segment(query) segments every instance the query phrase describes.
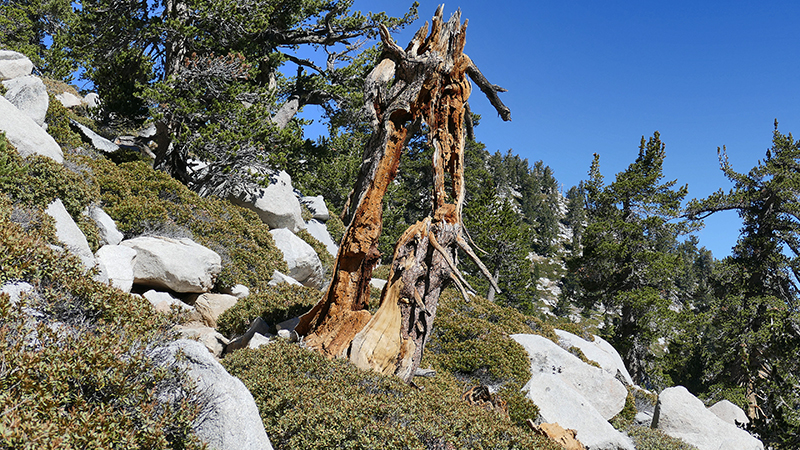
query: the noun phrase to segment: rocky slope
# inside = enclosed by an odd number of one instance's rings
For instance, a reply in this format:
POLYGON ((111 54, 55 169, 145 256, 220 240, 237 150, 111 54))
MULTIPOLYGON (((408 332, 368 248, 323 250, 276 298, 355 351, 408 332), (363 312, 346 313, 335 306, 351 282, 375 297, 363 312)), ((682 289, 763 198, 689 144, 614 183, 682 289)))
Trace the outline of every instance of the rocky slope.
MULTIPOLYGON (((140 195, 134 186, 123 193, 110 174, 123 170, 136 171, 140 184, 158 183, 157 196, 180 199, 171 205, 202 201, 140 164, 129 162, 120 170, 109 161, 128 150, 148 158, 150 130, 109 140, 78 121, 80 112, 97 105, 95 95, 82 98, 69 91, 56 92, 31 73, 32 65, 23 55, 0 50, 0 77, 6 92, 0 99, 0 129, 22 159, 14 163, 0 154, 0 181, 8 182, 19 166, 28 169, 38 155, 54 162, 73 178, 84 172, 88 185, 98 185, 99 193, 85 195, 94 201, 49 196, 41 216, 28 206, 22 193, 0 192, 4 226, 23 236, 38 230, 33 222, 44 221, 52 224, 33 245, 42 245, 44 258, 74 261, 70 276, 103 293, 110 302, 128 302, 142 321, 150 314, 161 334, 135 355, 148 361, 149 370, 174 371, 191 382, 182 388, 164 389, 153 383, 149 408, 187 403, 198 406, 189 423, 192 437, 216 449, 272 449, 266 429, 280 435, 275 448, 289 448, 295 441, 277 412, 289 417, 296 410, 287 404, 277 407, 261 389, 269 382, 250 372, 253 360, 289 371, 294 362, 271 359, 295 352, 299 338, 293 331, 294 318, 310 306, 325 287, 337 248, 326 223, 333 220, 322 197, 300 196, 286 172, 271 173, 269 186, 244 185, 228 199, 189 208, 193 215, 181 223, 178 208, 154 215, 160 204, 152 200, 144 211, 132 200, 140 195), (72 108, 69 133, 83 136, 78 146, 62 146, 48 133, 57 127, 45 119, 54 107, 72 108), (220 238, 202 224, 214 222, 215 213, 228 222, 249 221, 247 232, 224 230, 220 238), (236 252, 237 247, 249 255, 280 255, 250 259, 236 252), (229 241, 246 234, 258 236, 251 241, 229 241), (231 376, 220 361, 243 378, 231 376), (99 162, 80 159, 89 154, 99 162)), ((427 361, 439 372, 433 379, 421 378, 420 387, 429 386, 429 399, 453 405, 454 417, 442 423, 429 419, 443 436, 431 437, 425 422, 423 410, 416 419, 406 419, 402 398, 417 398, 410 388, 368 375, 353 375, 343 362, 309 361, 321 373, 341 371, 359 386, 370 385, 364 399, 394 393, 389 405, 382 400, 368 415, 370 422, 340 439, 354 440, 371 434, 370 427, 398 427, 413 430, 393 438, 428 448, 471 448, 489 443, 496 435, 513 436, 501 442, 509 448, 554 448, 559 437, 541 424, 556 423, 571 433, 570 445, 593 449, 653 448, 647 439, 664 439, 664 448, 690 448, 665 436, 679 439, 699 449, 761 449, 762 444, 735 424, 745 415, 733 405, 723 404, 708 408, 680 386, 656 394, 635 386, 615 349, 597 336, 578 336, 475 298, 471 304, 443 298, 443 311, 453 310, 442 318, 427 361), (489 399, 464 401, 457 393, 459 382, 484 386, 489 399), (547 442, 525 428, 526 423, 553 439, 547 442), (440 431, 457 423, 476 430, 440 431)), ((3 259, 0 289, 4 314, 0 336, 7 344, 14 333, 27 336, 8 352, 35 356, 58 344, 66 332, 84 339, 91 328, 99 330, 103 307, 89 315, 83 328, 48 311, 48 304, 33 300, 50 298, 48 275, 36 275, 22 267, 26 262, 3 259), (31 331, 43 326, 57 331, 51 341, 31 331)), ((0 446, 22 439, 21 426, 12 421, 0 423, 0 446)), ((314 433, 339 437, 338 424, 318 425, 314 433)), ((360 448, 394 448, 391 440, 359 443, 360 448)), ((112 357, 113 362, 133 357, 132 351, 120 349, 112 357)), ((11 243, 0 240, 0 247, 10 254, 11 243)), ((166 433, 165 442, 176 442, 175 434, 166 433)), ((335 384, 321 396, 345 387, 335 384)), ((319 417, 297 417, 318 424, 319 417)), ((63 416, 70 405, 57 406, 63 416)), ((390 436, 384 429, 375 436, 390 436)), ((314 384, 328 375, 317 375, 314 384)))

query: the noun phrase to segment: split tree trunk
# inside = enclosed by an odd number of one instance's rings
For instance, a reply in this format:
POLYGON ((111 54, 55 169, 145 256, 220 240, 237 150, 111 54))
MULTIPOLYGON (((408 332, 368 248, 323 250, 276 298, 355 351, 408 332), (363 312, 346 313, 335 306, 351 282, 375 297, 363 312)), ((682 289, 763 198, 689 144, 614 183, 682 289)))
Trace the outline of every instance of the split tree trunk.
POLYGON ((465 112, 471 88, 467 75, 482 89, 504 120, 510 120, 510 112, 496 95, 503 89, 490 84, 464 52, 466 22, 462 25, 458 11, 445 23, 439 6, 428 34, 428 23, 417 32, 405 51, 396 45, 385 28, 380 28, 384 49, 381 61, 366 79, 366 108, 372 117, 373 134, 368 144, 355 188, 350 198, 344 221, 349 224, 340 248, 332 281, 325 296, 313 309, 301 317, 297 330, 305 339, 306 345, 332 357, 348 357, 357 366, 388 374, 393 373, 408 381, 413 377, 431 332, 441 291, 451 280, 466 297, 469 286, 456 267, 456 249, 460 248, 477 262, 484 274, 494 285, 494 279, 469 246, 461 217, 465 191, 464 174, 465 112), (380 306, 374 317, 366 310, 372 269, 380 256, 377 248, 382 222, 382 200, 388 186, 396 174, 402 149, 423 120, 430 129, 429 141, 433 147, 434 185, 432 215, 410 227, 401 237, 395 250, 388 282, 382 293, 380 306))

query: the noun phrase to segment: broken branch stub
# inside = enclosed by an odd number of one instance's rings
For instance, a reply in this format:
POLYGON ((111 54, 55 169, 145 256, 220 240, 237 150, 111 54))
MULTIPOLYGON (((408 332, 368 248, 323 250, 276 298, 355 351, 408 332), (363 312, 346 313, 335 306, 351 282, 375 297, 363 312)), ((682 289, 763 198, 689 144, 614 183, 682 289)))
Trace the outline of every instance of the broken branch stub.
POLYGON ((305 337, 306 345, 330 356, 348 356, 355 365, 387 374, 394 373, 408 381, 413 377, 431 332, 441 291, 451 279, 465 296, 469 285, 456 266, 456 250, 460 248, 476 261, 484 274, 489 273, 468 245, 462 218, 462 209, 465 196, 464 169, 465 113, 471 88, 467 75, 481 88, 504 120, 510 120, 510 112, 496 95, 503 89, 489 83, 464 52, 466 23, 461 23, 459 10, 445 24, 441 5, 433 18, 428 34, 428 22, 419 30, 405 50, 396 45, 385 28, 380 28, 384 49, 381 60, 366 79, 365 110, 370 114, 373 134, 367 145, 359 176, 345 212, 345 222, 349 224, 340 248, 332 281, 323 299, 301 319, 296 331, 305 337), (388 282, 382 293, 380 308, 373 317, 366 309, 372 268, 380 256, 377 249, 382 219, 382 200, 388 186, 396 175, 401 151, 422 121, 429 125, 429 143, 433 148, 434 190, 431 216, 409 227, 397 243, 388 282))

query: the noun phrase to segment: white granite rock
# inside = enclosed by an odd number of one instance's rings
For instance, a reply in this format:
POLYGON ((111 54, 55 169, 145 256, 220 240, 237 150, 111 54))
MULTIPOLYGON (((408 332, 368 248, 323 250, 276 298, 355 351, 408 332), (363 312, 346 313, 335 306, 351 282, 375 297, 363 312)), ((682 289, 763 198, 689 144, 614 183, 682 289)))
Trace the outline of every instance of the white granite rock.
POLYGON ((98 206, 94 205, 89 205, 84 212, 84 214, 91 218, 97 226, 100 239, 100 245, 117 245, 123 240, 124 236, 121 232, 119 232, 113 219, 98 206))
POLYGON ((605 420, 609 420, 618 414, 624 407, 628 392, 624 385, 613 376, 601 369, 585 363, 550 340, 538 335, 528 335, 516 334, 511 337, 522 345, 529 354, 532 374, 553 374, 585 398, 598 412, 605 420))
POLYGON ((312 219, 307 222, 307 230, 311 235, 325 246, 329 254, 335 258, 338 252, 338 247, 331 237, 325 224, 315 219, 312 219))
POLYGON ((216 329, 218 317, 227 310, 234 306, 237 302, 238 298, 234 296, 225 294, 220 294, 204 293, 197 298, 194 304, 195 309, 201 316, 205 325, 216 329))
POLYGON ((653 420, 652 427, 658 429, 671 436, 677 438, 702 450, 736 449, 741 450, 763 450, 764 446, 760 441, 745 431, 732 424, 728 423, 706 408, 702 401, 695 397, 683 385, 664 389, 659 395, 653 420))
POLYGON ((83 100, 86 104, 88 108, 95 108, 99 107, 101 103, 99 95, 97 93, 91 92, 86 95, 83 100))
POLYGON ((101 276, 115 287, 125 292, 130 292, 134 281, 133 260, 136 255, 136 251, 129 247, 117 245, 104 245, 95 254, 101 276))
POLYGON ((708 409, 723 420, 731 424, 739 426, 740 425, 747 425, 750 421, 745 412, 739 407, 727 400, 722 400, 709 407, 708 409))
POLYGON ((59 163, 63 163, 63 153, 58 143, 40 126, 32 119, 23 113, 4 97, 0 95, 0 131, 5 132, 7 138, 23 158, 36 154, 48 157, 59 163))
POLYGON ((33 75, 29 75, 8 80, 2 82, 7 91, 4 95, 7 100, 17 107, 18 110, 32 119, 35 123, 41 127, 45 122, 45 118, 49 103, 49 97, 45 86, 41 79, 33 75))
POLYGON ((284 283, 295 285, 302 286, 302 284, 293 278, 278 271, 274 270, 272 278, 268 284, 273 286, 284 283))
POLYGON ((611 375, 617 377, 618 373, 627 385, 633 385, 634 383, 618 352, 609 343, 598 336, 594 336, 594 341, 590 342, 578 336, 563 330, 557 329, 555 331, 559 339, 559 343, 561 347, 568 350, 571 347, 577 347, 583 352, 587 359, 598 363, 602 369, 611 375))
POLYGON ((64 206, 60 199, 55 199, 48 207, 45 212, 53 218, 55 222, 56 234, 57 239, 65 246, 68 251, 79 257, 85 268, 90 270, 95 264, 95 259, 84 234, 78 227, 64 206))
POLYGON ((113 142, 96 133, 89 128, 70 118, 70 123, 73 127, 77 128, 80 133, 89 140, 94 148, 106 153, 113 153, 119 150, 119 146, 113 142))
POLYGON ((154 351, 153 356, 159 365, 180 367, 186 369, 189 375, 194 381, 197 390, 206 401, 193 425, 193 429, 200 440, 216 450, 272 450, 272 446, 266 433, 256 404, 250 392, 242 382, 228 373, 202 343, 190 340, 178 340, 154 351), (180 358, 175 358, 178 352, 182 353, 180 358))
POLYGON ((17 52, 6 50, 0 50, 0 81, 30 75, 32 72, 33 64, 29 58, 22 54, 17 52))
POLYGON ((137 254, 134 260, 134 283, 143 285, 170 289, 177 292, 190 293, 199 293, 208 292, 213 286, 217 276, 221 270, 221 257, 215 252, 187 238, 179 239, 173 239, 165 237, 144 236, 124 241, 120 244, 137 250, 137 254))
POLYGON ((321 221, 326 221, 330 218, 330 214, 328 209, 325 203, 323 196, 314 196, 316 197, 307 196, 300 199, 302 204, 306 206, 312 214, 313 219, 321 221))
POLYGON ((286 228, 294 232, 305 229, 306 225, 302 218, 300 203, 295 195, 291 182, 291 177, 284 171, 280 171, 273 179, 271 184, 267 188, 254 185, 243 186, 235 190, 229 198, 233 203, 255 211, 263 222, 271 228, 286 228))
POLYGON ((71 108, 79 106, 84 103, 81 98, 69 92, 63 92, 54 96, 65 108, 71 108))
POLYGON ((171 307, 174 305, 185 311, 192 311, 192 306, 185 303, 180 300, 173 297, 168 293, 154 290, 150 290, 141 295, 151 303, 155 310, 161 313, 167 313, 171 312, 171 307))
POLYGON ((289 275, 305 286, 312 287, 319 289, 324 288, 326 283, 324 269, 318 256, 312 247, 289 230, 284 228, 270 230, 276 245, 282 252, 285 260, 289 268, 289 275))

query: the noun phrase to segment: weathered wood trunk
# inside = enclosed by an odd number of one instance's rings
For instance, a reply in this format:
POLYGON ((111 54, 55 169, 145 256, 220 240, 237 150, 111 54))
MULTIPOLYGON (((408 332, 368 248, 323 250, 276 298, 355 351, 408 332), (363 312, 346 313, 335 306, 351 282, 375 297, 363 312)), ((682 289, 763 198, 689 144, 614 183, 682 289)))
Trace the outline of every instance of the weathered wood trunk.
POLYGON ((465 195, 464 170, 465 118, 466 103, 471 91, 468 74, 489 98, 504 120, 510 120, 510 112, 496 96, 502 89, 489 83, 464 52, 466 22, 462 25, 458 11, 445 24, 441 7, 437 10, 428 35, 428 24, 419 30, 405 51, 395 44, 384 27, 380 30, 385 49, 381 60, 366 81, 366 109, 372 116, 373 135, 368 144, 356 186, 350 198, 344 221, 349 225, 338 254, 334 276, 326 295, 312 310, 302 316, 296 331, 304 336, 306 345, 330 356, 347 356, 358 366, 410 380, 419 365, 424 347, 430 336, 441 290, 451 281, 466 295, 467 283, 456 267, 456 249, 460 248, 475 261, 493 283, 491 276, 467 243, 461 215, 465 195), (429 140, 433 148, 434 185, 432 215, 407 229, 396 246, 388 282, 382 293, 380 306, 374 317, 366 310, 371 272, 379 257, 377 245, 381 230, 383 196, 396 173, 401 152, 408 139, 423 120, 430 129, 429 140))

